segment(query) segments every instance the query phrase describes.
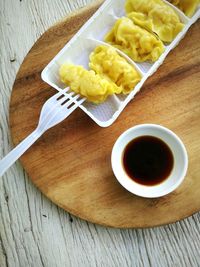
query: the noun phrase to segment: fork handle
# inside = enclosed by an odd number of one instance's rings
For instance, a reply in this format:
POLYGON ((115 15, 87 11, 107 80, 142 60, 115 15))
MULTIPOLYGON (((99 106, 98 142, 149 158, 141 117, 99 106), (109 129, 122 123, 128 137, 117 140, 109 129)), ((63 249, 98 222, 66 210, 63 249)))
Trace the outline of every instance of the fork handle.
POLYGON ((15 163, 15 162, 30 146, 41 136, 43 132, 38 131, 38 129, 36 129, 20 143, 11 151, 1 160, 0 161, 0 176, 2 176, 11 165, 15 163))

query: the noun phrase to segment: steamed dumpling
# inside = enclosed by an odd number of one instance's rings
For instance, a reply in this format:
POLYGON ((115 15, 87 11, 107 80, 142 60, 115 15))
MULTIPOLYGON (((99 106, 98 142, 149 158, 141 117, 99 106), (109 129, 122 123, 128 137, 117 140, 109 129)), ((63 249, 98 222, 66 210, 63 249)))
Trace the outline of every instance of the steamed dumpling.
POLYGON ((106 45, 103 45, 96 47, 96 49, 91 53, 89 67, 102 77, 111 81, 121 88, 121 92, 125 94, 129 93, 136 85, 141 79, 141 77, 137 70, 135 69, 133 65, 129 64, 123 57, 119 55, 113 47, 105 46, 106 45))
POLYGON ((132 59, 137 62, 143 62, 148 60, 152 61, 156 61, 164 51, 164 46, 162 42, 155 36, 151 33, 144 29, 134 24, 132 20, 126 17, 122 17, 116 21, 115 25, 111 30, 105 37, 105 41, 117 48, 121 50, 126 54, 132 59))
POLYGON ((61 80, 64 83, 68 86, 70 86, 70 89, 78 94, 82 95, 82 96, 87 98, 87 100, 96 104, 98 104, 104 101, 105 101, 108 96, 116 93, 120 93, 121 89, 116 85, 112 82, 110 82, 106 79, 101 77, 92 70, 89 70, 89 71, 85 69, 81 66, 77 66, 70 64, 63 64, 60 68, 59 72, 61 80))
POLYGON ((125 8, 128 17, 136 24, 148 30, 157 34, 160 39, 164 42, 171 42, 182 29, 184 25, 180 21, 179 17, 173 9, 161 0, 126 0, 125 8))
POLYGON ((171 3, 176 6, 186 14, 186 15, 190 17, 194 14, 196 10, 198 5, 200 4, 200 0, 170 0, 171 3))

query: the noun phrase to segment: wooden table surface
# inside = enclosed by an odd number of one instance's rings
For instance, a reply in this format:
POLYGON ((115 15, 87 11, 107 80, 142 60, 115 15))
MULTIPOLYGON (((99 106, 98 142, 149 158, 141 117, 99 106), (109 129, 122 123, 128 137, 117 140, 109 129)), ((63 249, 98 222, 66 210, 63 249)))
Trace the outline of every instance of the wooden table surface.
MULTIPOLYGON (((0 180, 0 266, 20 267, 31 266, 38 267, 43 266, 47 267, 84 266, 121 266, 162 266, 200 266, 200 212, 189 218, 171 225, 149 229, 138 230, 130 229, 126 230, 107 228, 89 223, 73 216, 59 208, 42 195, 31 182, 18 161, 0 180)), ((10 151, 12 144, 8 124, 8 117, 9 101, 13 83, 17 72, 25 56, 38 37, 54 23, 74 10, 93 2, 89 0, 76 0, 72 1, 66 0, 45 0, 41 1, 37 0, 28 1, 22 0, 0 0, 0 89, 0 158, 10 151)))

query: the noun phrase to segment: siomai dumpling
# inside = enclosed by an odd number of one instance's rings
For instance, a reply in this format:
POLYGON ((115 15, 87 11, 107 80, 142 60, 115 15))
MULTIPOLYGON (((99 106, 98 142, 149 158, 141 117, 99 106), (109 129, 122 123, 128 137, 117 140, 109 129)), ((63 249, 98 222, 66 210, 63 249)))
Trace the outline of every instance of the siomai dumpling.
POLYGON ((180 21, 179 17, 173 9, 173 8, 168 5, 161 0, 126 0, 125 8, 128 17, 136 24, 148 30, 157 34, 160 39, 164 42, 172 42, 178 33, 183 29, 184 25, 180 21))
POLYGON ((87 100, 96 104, 98 104, 106 100, 106 98, 110 95, 121 92, 121 88, 116 85, 112 82, 107 80, 107 79, 101 77, 92 70, 89 70, 89 71, 85 69, 81 66, 76 66, 72 64, 63 64, 60 68, 59 73, 61 81, 71 88, 71 90, 78 94, 82 95, 82 96, 87 98, 87 100))
POLYGON ((181 10, 188 16, 191 17, 195 12, 197 8, 200 3, 200 0, 170 0, 168 1, 172 3, 172 4, 176 6, 181 10))
POLYGON ((110 32, 107 33, 105 37, 105 41, 124 52, 126 54, 132 59, 137 62, 143 62, 148 60, 153 62, 157 60, 164 51, 164 46, 162 42, 155 35, 140 27, 134 24, 132 20, 126 17, 121 17, 123 18, 118 19, 113 27, 110 32))
POLYGON ((91 53, 89 67, 102 77, 111 81, 121 88, 121 93, 126 94, 128 94, 136 85, 141 79, 141 77, 137 70, 135 69, 133 65, 129 64, 123 57, 119 55, 113 47, 105 46, 106 45, 103 45, 96 47, 94 51, 91 53))

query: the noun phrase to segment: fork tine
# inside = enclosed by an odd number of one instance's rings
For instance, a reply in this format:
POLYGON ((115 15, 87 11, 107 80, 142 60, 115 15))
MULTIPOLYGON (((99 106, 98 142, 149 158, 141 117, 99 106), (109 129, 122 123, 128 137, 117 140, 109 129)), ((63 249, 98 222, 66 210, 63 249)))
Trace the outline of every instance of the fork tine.
MULTIPOLYGON (((49 114, 51 114, 51 110, 60 104, 58 103, 57 99, 63 95, 64 97, 65 95, 63 94, 67 93, 67 90, 68 92, 70 88, 68 87, 64 89, 63 89, 55 94, 46 101, 42 108, 40 116, 41 118, 41 114, 42 116, 44 112, 45 113, 44 117, 47 118, 48 118, 49 114)), ((63 101, 63 98, 60 100, 63 101)))
POLYGON ((59 92, 55 94, 46 101, 46 103, 51 103, 51 102, 56 100, 57 99, 61 96, 68 91, 69 91, 69 87, 68 87, 64 89, 60 90, 62 91, 57 91, 59 92))
POLYGON ((79 96, 77 94, 76 96, 70 99, 68 99, 70 100, 65 103, 62 105, 66 108, 68 108, 72 103, 76 104, 75 100, 76 101, 77 100, 79 96))
POLYGON ((68 99, 70 100, 63 104, 64 109, 65 108, 67 108, 72 104, 76 105, 80 103, 76 100, 80 97, 80 95, 76 95, 76 96, 70 99, 68 99))
POLYGON ((62 103, 66 101, 67 99, 71 99, 69 98, 71 97, 76 93, 72 91, 72 92, 66 94, 68 95, 63 94, 63 97, 57 100, 58 103, 62 105, 62 103))
POLYGON ((51 106, 49 105, 46 106, 46 112, 41 112, 39 122, 39 127, 41 127, 43 131, 48 129, 52 127, 62 121, 66 118, 79 106, 86 100, 86 98, 82 98, 79 94, 74 96, 71 96, 75 93, 70 93, 63 97, 61 103, 57 103, 60 101, 55 100, 57 101, 54 100, 51 106), (63 106, 62 104, 63 102, 63 106))
POLYGON ((66 92, 67 94, 67 90, 68 92, 70 88, 68 87, 64 89, 63 89, 56 94, 52 97, 56 96, 55 97, 56 99, 63 95, 65 95, 66 92))

